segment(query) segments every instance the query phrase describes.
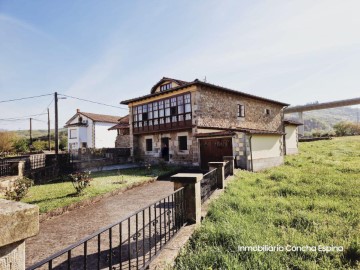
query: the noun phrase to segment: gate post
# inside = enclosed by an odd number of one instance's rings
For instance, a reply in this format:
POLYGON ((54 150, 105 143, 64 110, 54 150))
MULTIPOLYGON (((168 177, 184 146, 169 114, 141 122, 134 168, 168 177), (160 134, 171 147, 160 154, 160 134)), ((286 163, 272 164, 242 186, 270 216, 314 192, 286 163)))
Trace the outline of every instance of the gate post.
POLYGON ((0 199, 0 269, 9 270, 25 270, 25 239, 36 235, 39 230, 39 207, 19 202, 16 202, 0 199))
POLYGON ((225 161, 229 161, 230 163, 230 169, 231 167, 230 174, 233 175, 234 175, 234 157, 232 156, 224 156, 223 159, 225 161))
POLYGON ((171 182, 174 182, 174 191, 184 186, 184 192, 185 214, 185 218, 192 223, 200 223, 201 219, 201 187, 200 182, 203 178, 203 174, 195 173, 196 174, 188 173, 179 173, 171 176, 171 182))
POLYGON ((225 174, 225 169, 224 171, 225 162, 210 162, 208 163, 209 167, 209 171, 214 170, 212 169, 217 169, 217 186, 219 189, 223 189, 225 185, 224 186, 225 174))

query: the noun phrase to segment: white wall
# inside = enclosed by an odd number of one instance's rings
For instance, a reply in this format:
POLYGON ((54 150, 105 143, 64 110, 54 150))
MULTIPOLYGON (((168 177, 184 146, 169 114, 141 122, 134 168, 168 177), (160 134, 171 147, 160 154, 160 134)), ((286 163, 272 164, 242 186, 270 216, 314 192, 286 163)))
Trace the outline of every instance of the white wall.
POLYGON ((284 127, 286 128, 285 129, 286 137, 285 135, 286 143, 286 153, 287 155, 291 154, 295 154, 298 153, 298 138, 297 133, 298 131, 297 126, 293 125, 288 125, 284 127))
POLYGON ((286 147, 289 148, 297 148, 297 126, 291 125, 287 125, 286 127, 285 125, 286 141, 286 147))
POLYGON ((115 142, 117 134, 117 130, 109 130, 111 131, 107 130, 115 124, 111 123, 102 123, 96 122, 95 125, 95 148, 99 148, 108 147, 112 148, 115 147, 115 142))
POLYGON ((253 135, 251 142, 253 159, 269 158, 282 156, 281 155, 281 136, 283 135, 253 135))

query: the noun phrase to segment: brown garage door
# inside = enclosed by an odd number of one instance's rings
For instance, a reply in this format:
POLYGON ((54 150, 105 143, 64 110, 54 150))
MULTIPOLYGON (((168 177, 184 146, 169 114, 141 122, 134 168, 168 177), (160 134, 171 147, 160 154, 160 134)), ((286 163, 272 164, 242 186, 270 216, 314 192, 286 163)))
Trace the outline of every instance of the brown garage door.
POLYGON ((223 161, 223 157, 226 156, 232 156, 232 139, 231 137, 229 138, 223 138, 205 139, 201 139, 200 142, 200 150, 201 168, 204 169, 208 169, 208 162, 219 162, 223 161))

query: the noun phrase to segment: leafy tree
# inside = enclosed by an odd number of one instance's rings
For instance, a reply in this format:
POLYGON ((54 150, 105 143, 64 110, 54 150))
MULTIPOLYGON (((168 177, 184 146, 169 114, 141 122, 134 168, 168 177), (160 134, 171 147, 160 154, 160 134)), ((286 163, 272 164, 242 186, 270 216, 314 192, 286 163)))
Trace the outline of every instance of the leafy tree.
POLYGON ((60 136, 59 148, 62 150, 68 149, 67 148, 68 141, 67 136, 63 136, 61 138, 60 136))
POLYGON ((356 123, 349 122, 345 121, 343 121, 334 125, 334 129, 337 136, 344 136, 355 135, 359 135, 360 133, 360 124, 356 123))
POLYGON ((35 150, 38 151, 44 150, 48 148, 48 144, 47 141, 36 140, 38 141, 34 141, 33 144, 32 144, 35 150))
POLYGON ((21 138, 17 139, 14 143, 14 147, 17 153, 18 152, 28 152, 29 150, 29 146, 28 148, 29 143, 28 139, 24 138, 21 138))
POLYGON ((11 152, 13 149, 14 139, 16 139, 16 134, 15 134, 12 132, 5 131, 1 131, 0 134, 0 152, 11 152))

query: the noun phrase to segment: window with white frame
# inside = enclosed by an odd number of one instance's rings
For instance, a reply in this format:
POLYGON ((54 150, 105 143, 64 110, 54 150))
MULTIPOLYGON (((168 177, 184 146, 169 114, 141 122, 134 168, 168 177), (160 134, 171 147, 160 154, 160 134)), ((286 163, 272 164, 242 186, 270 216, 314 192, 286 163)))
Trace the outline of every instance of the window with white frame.
POLYGON ((70 132, 70 139, 76 139, 77 137, 77 130, 75 129, 70 129, 69 134, 70 132))
POLYGON ((245 106, 242 104, 237 104, 237 117, 245 117, 245 106))

